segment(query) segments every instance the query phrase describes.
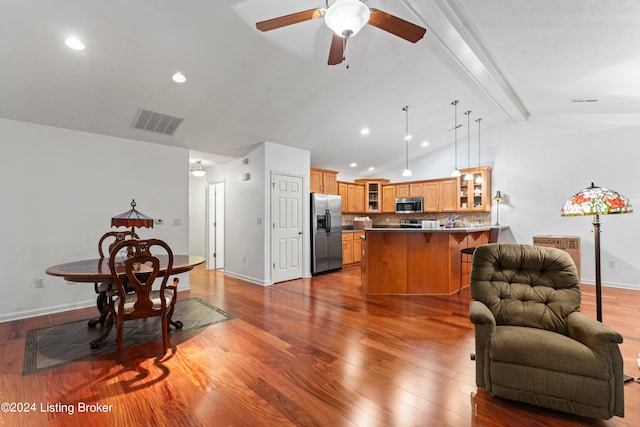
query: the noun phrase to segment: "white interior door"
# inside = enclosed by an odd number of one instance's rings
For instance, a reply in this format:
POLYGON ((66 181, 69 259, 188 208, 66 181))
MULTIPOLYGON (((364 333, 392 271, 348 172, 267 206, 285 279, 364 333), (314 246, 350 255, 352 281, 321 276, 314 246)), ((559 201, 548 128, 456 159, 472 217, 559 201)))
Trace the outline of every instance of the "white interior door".
POLYGON ((274 283, 303 277, 302 276, 303 244, 303 194, 302 177, 276 173, 272 173, 272 279, 274 283))
POLYGON ((207 269, 224 269, 224 228, 225 224, 224 213, 224 182, 209 185, 208 202, 208 211, 209 237, 207 269))

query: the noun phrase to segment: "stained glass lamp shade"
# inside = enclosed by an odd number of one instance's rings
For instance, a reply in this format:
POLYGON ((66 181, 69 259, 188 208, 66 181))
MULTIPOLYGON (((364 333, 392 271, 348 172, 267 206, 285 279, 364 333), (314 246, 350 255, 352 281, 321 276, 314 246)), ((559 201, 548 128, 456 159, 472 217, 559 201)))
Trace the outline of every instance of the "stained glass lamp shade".
POLYGON ((153 228, 154 219, 150 217, 143 214, 135 209, 136 204, 134 199, 131 203, 132 209, 116 216, 112 217, 111 224, 112 227, 131 227, 131 231, 133 232, 135 227, 142 228, 140 227, 153 228))
POLYGON ((595 279, 596 291, 596 300, 597 320, 602 322, 602 305, 600 247, 600 224, 599 215, 627 213, 634 212, 629 199, 615 191, 605 188, 595 186, 592 182, 591 186, 571 196, 564 204, 561 210, 561 216, 576 216, 593 215, 595 258, 595 263, 596 275, 595 279))
POLYGON ((615 191, 606 188, 594 186, 592 182, 591 186, 577 193, 567 200, 564 204, 561 211, 562 216, 602 215, 608 214, 627 213, 634 212, 630 200, 615 191))

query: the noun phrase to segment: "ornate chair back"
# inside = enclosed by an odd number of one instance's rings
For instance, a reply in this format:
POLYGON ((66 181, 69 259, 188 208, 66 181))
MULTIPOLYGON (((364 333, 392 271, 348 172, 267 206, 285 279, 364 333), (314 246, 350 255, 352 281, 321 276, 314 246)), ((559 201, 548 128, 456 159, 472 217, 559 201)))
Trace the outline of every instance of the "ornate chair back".
POLYGON ((124 249, 132 254, 123 261, 114 256, 109 257, 109 266, 112 277, 113 289, 111 293, 111 307, 113 319, 117 330, 117 360, 120 361, 123 334, 124 330, 123 323, 128 320, 152 317, 161 317, 161 322, 164 354, 168 348, 168 332, 176 296, 177 279, 172 286, 168 284, 173 265, 173 253, 171 249, 163 240, 155 239, 139 240, 135 238, 118 242, 112 249, 112 254, 124 249), (157 279, 161 279, 159 290, 152 290, 153 286, 157 279), (128 294, 126 285, 130 285, 134 292, 128 294), (156 251, 165 252, 157 255, 156 251))

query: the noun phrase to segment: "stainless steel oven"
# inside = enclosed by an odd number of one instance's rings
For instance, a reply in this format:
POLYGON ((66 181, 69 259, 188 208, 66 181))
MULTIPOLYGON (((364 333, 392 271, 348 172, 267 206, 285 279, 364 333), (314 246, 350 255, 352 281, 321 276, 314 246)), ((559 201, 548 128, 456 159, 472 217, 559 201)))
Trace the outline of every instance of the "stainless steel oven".
POLYGON ((415 197, 413 198, 396 198, 395 205, 395 213, 423 213, 423 197, 415 197))

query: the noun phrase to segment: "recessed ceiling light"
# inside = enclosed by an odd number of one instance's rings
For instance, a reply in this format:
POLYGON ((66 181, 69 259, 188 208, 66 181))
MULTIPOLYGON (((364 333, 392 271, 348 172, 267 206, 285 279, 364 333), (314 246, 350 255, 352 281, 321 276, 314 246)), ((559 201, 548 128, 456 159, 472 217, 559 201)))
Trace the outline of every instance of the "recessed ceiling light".
POLYGON ((180 83, 184 83, 186 80, 186 76, 184 76, 181 72, 177 72, 173 74, 172 78, 175 82, 180 83))
POLYGON ((423 141, 421 144, 422 147, 426 147, 429 146, 429 141, 423 141))
POLYGON ((357 163, 356 162, 352 162, 350 165, 351 168, 352 166, 352 168, 357 166, 357 163))
POLYGON ((366 128, 362 128, 360 132, 362 136, 363 135, 368 135, 370 133, 370 129, 365 127, 366 128))
POLYGON ((372 171, 376 168, 372 167, 369 167, 368 170, 370 171, 372 171))
POLYGON ((65 38, 65 44, 70 48, 74 50, 80 51, 84 50, 85 47, 84 43, 77 38, 73 36, 72 36, 65 38))

